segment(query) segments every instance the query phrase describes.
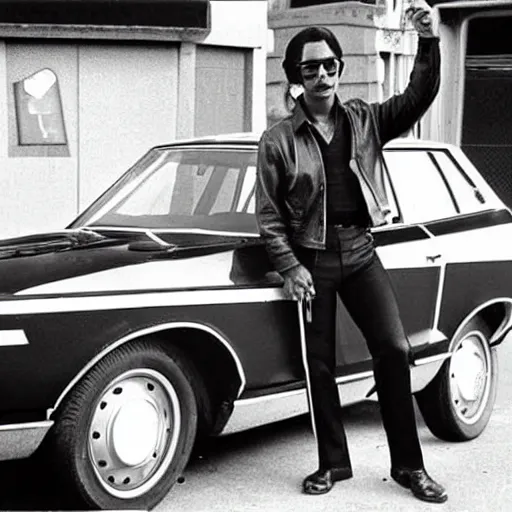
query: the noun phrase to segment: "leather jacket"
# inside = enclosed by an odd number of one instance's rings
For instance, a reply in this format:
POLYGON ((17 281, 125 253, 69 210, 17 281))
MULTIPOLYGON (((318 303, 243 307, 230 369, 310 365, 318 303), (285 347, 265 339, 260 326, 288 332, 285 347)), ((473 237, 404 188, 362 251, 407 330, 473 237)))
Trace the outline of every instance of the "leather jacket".
MULTIPOLYGON (((281 273, 300 264, 293 251, 294 246, 324 250, 326 233, 326 180, 319 146, 312 132, 311 122, 298 101, 291 115, 275 124, 264 132, 259 143, 257 170, 256 213, 260 234, 265 242, 268 254, 276 270, 281 273)), ((385 166, 381 150, 385 143, 410 129, 420 118, 432 103, 439 89, 440 73, 439 39, 419 37, 418 48, 408 86, 403 93, 394 96, 382 103, 368 103, 360 99, 352 99, 342 104, 337 97, 338 104, 346 113, 352 130, 350 167, 359 180, 372 226, 385 224, 390 211, 384 180, 385 166)))

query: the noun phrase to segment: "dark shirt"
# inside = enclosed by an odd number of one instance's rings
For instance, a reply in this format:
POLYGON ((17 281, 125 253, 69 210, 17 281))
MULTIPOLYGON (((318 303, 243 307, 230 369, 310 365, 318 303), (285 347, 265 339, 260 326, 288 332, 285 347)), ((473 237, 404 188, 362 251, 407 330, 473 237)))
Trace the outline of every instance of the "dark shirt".
POLYGON ((351 156, 351 131, 349 121, 345 112, 338 106, 334 106, 337 108, 335 130, 329 145, 319 132, 312 126, 312 131, 319 145, 325 170, 327 199, 326 211, 327 225, 340 224, 352 225, 350 224, 368 225, 368 215, 367 208, 358 178, 350 168, 349 164, 351 156))

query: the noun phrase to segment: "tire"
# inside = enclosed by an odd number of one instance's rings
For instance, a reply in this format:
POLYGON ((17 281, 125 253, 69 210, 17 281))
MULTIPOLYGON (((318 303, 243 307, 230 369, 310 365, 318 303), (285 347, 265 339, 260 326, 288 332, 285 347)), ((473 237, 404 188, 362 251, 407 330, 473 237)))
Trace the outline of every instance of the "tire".
POLYGON ((182 473, 190 456, 196 434, 198 413, 192 382, 198 385, 196 370, 174 346, 163 348, 145 341, 130 345, 126 345, 108 354, 76 385, 63 405, 57 412, 56 422, 51 433, 51 454, 63 483, 68 484, 88 506, 103 509, 151 509, 166 495, 182 473))
POLYGON ((434 379, 421 391, 416 394, 417 403, 427 426, 436 437, 448 441, 466 441, 478 437, 484 430, 491 416, 496 396, 498 376, 498 363, 496 351, 489 347, 490 329, 482 319, 476 318, 464 330, 455 343, 451 357, 447 359, 434 379))

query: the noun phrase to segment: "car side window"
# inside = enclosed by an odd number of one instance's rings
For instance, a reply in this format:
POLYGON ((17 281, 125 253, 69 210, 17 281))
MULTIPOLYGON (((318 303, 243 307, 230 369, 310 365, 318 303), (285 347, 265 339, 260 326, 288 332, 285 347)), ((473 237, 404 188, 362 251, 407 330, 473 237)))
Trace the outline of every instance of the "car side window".
POLYGON ((481 195, 479 195, 474 185, 468 179, 457 165, 451 156, 445 151, 432 151, 431 153, 442 170, 445 177, 448 182, 460 209, 461 213, 469 213, 482 210, 488 208, 481 195))
POLYGON ((402 220, 406 223, 419 223, 452 216, 457 214, 458 210, 444 177, 426 151, 414 150, 387 150, 384 155, 389 172, 392 184, 396 194, 400 211, 402 215, 402 220))

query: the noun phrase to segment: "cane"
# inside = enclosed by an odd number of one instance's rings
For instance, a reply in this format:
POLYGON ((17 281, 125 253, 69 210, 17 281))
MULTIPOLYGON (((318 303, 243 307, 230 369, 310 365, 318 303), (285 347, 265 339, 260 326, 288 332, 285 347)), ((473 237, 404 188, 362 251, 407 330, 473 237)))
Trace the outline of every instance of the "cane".
POLYGON ((312 319, 312 296, 307 292, 304 297, 299 299, 297 303, 298 308, 301 352, 305 375, 306 380, 307 396, 308 403, 313 433, 316 440, 317 436, 315 422, 313 403, 309 369, 307 357, 305 322, 311 323, 312 319), (304 315, 304 310, 306 311, 306 315, 304 315))

